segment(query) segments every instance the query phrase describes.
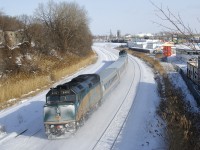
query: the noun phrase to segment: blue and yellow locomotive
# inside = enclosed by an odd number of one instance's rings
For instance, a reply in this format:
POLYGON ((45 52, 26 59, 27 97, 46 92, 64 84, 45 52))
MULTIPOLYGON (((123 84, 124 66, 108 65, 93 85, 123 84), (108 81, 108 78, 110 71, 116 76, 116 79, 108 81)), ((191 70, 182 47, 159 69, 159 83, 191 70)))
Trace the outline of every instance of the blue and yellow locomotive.
POLYGON ((45 132, 49 139, 53 139, 61 137, 69 133, 74 133, 79 125, 82 124, 85 117, 89 112, 95 108, 101 103, 102 99, 106 95, 119 83, 120 79, 125 71, 128 61, 128 57, 126 51, 119 51, 119 58, 113 63, 105 69, 97 74, 86 74, 80 75, 73 79, 69 82, 59 85, 54 88, 50 89, 50 90, 46 95, 46 103, 44 106, 44 120, 45 132))

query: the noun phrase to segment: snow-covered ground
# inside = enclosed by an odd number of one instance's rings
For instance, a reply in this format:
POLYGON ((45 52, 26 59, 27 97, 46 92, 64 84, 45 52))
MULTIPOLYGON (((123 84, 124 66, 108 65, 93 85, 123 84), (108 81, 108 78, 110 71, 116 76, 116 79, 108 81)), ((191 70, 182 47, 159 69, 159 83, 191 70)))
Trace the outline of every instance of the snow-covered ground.
POLYGON ((176 66, 183 70, 186 75, 187 71, 187 62, 183 61, 179 56, 178 58, 175 54, 173 55, 169 57, 168 56, 167 62, 162 62, 162 64, 165 70, 167 71, 170 78, 172 82, 175 87, 181 89, 185 96, 185 100, 190 103, 190 104, 192 108, 192 110, 197 111, 199 111, 199 109, 196 102, 194 98, 190 92, 186 84, 179 73, 174 69, 174 66, 176 66))
MULTIPOLYGON (((91 114, 89 118, 81 128, 73 135, 65 139, 55 140, 48 140, 44 132, 43 121, 43 106, 45 102, 45 98, 46 90, 33 97, 26 98, 19 104, 7 109, 0 111, 0 125, 5 128, 0 135, 0 150, 20 150, 24 149, 33 150, 52 150, 57 149, 61 150, 68 149, 81 149, 85 150, 96 149, 102 150, 107 149, 118 149, 122 150, 127 149, 133 150, 150 149, 167 149, 164 143, 165 139, 163 133, 164 124, 156 114, 156 109, 159 103, 159 98, 157 94, 156 85, 152 70, 142 61, 132 56, 129 56, 128 66, 123 78, 119 84, 104 100, 103 104, 91 114)), ((95 43, 92 48, 98 53, 98 59, 97 63, 81 69, 79 72, 58 82, 58 84, 68 81, 80 74, 91 73, 97 72, 110 64, 118 58, 118 51, 113 48, 117 45, 110 43, 95 43)))

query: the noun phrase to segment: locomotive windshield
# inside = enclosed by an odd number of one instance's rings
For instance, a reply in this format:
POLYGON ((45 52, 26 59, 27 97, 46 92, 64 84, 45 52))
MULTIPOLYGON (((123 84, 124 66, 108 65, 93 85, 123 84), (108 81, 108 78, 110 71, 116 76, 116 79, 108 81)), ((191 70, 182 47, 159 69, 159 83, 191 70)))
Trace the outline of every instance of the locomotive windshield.
POLYGON ((62 104, 70 102, 75 102, 76 98, 75 99, 75 95, 50 95, 48 96, 47 97, 47 104, 62 104))

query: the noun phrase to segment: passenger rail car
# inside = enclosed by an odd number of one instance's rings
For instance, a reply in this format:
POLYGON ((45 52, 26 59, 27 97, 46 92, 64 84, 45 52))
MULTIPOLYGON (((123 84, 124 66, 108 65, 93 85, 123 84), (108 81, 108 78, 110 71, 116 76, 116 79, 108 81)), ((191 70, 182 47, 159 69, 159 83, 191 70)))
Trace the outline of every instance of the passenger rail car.
POLYGON ((79 125, 83 122, 85 116, 99 104, 104 96, 108 94, 120 81, 120 78, 122 78, 122 74, 125 70, 128 60, 126 51, 119 51, 119 58, 112 64, 108 67, 97 74, 84 74, 77 77, 73 79, 69 82, 59 85, 54 88, 50 89, 50 90, 46 95, 46 103, 44 106, 44 120, 45 132, 49 139, 55 139, 60 137, 64 137, 68 133, 74 133, 79 125))

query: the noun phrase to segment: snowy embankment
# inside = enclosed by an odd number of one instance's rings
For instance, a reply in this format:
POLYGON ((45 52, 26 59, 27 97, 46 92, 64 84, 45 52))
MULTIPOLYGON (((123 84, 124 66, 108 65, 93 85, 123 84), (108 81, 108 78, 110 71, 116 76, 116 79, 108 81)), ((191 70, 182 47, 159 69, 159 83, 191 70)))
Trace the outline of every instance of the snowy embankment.
MULTIPOLYGON (((198 109, 197 106, 197 104, 194 98, 187 87, 186 83, 184 81, 181 76, 174 68, 175 67, 177 67, 183 70, 186 75, 187 73, 187 62, 191 57, 192 59, 193 55, 185 55, 183 56, 188 58, 186 59, 181 57, 181 55, 176 56, 176 54, 174 54, 167 58, 167 62, 162 62, 162 65, 166 71, 167 71, 170 78, 172 82, 175 87, 180 89, 183 91, 181 92, 185 94, 185 99, 190 102, 191 106, 196 110, 198 109)), ((187 46, 183 45, 178 45, 175 47, 185 49, 191 49, 187 46)), ((199 49, 198 47, 195 48, 199 49)), ((197 57, 196 55, 195 57, 197 57)))
POLYGON ((145 150, 154 149, 166 149, 165 143, 165 136, 163 132, 164 124, 161 119, 157 116, 156 111, 159 104, 159 98, 157 94, 157 88, 156 83, 154 79, 154 74, 152 73, 152 69, 147 66, 144 62, 136 58, 133 58, 140 64, 141 76, 141 80, 138 86, 137 92, 134 98, 133 104, 130 110, 129 115, 121 133, 118 141, 115 148, 118 149, 130 149, 128 150, 137 149, 147 149, 145 150))
MULTIPOLYGON (((94 112, 85 123, 74 135, 68 138, 59 140, 48 140, 44 132, 43 121, 43 106, 45 102, 45 96, 48 91, 44 91, 33 97, 28 98, 22 103, 7 109, 0 112, 0 124, 5 127, 5 132, 1 134, 0 141, 0 150, 16 150, 27 149, 31 150, 46 149, 50 150, 57 149, 80 149, 86 150, 91 149, 110 149, 111 147, 114 149, 141 149, 157 149, 161 148, 165 150, 163 130, 164 126, 160 119, 156 114, 156 110, 159 103, 159 98, 157 94, 157 87, 152 70, 142 61, 132 56, 129 56, 129 60, 126 72, 123 78, 119 84, 105 99, 102 105, 96 110, 94 112)), ((80 74, 95 73, 109 65, 118 58, 118 51, 113 49, 117 45, 110 43, 97 43, 92 47, 97 53, 99 57, 97 63, 87 67, 81 70, 75 74, 60 81, 57 84, 63 83, 68 81, 80 74)))
POLYGON ((172 81, 172 83, 175 87, 176 88, 181 90, 185 97, 185 100, 190 103, 190 104, 194 111, 198 111, 198 109, 199 109, 195 100, 193 96, 190 92, 185 82, 182 78, 180 74, 174 69, 174 66, 176 66, 180 68, 185 72, 183 73, 187 73, 187 62, 184 61, 178 57, 175 56, 177 55, 173 55, 169 57, 167 62, 162 62, 162 65, 167 72, 171 81, 172 81))

